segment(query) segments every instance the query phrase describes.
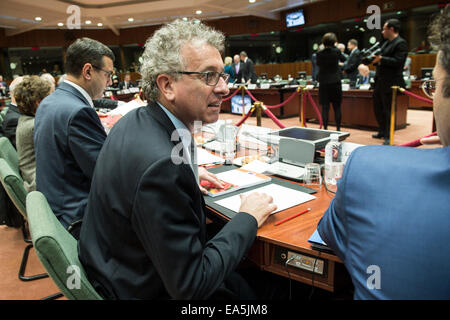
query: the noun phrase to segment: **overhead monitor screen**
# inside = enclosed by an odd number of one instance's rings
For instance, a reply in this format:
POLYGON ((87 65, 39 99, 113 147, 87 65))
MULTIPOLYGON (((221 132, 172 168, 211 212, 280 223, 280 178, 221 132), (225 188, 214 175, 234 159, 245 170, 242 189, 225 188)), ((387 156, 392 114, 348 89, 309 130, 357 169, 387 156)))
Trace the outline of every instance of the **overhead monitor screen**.
POLYGON ((286 16, 286 23, 287 27, 291 27, 300 26, 305 24, 305 20, 303 12, 303 9, 302 9, 295 12, 289 13, 286 16))

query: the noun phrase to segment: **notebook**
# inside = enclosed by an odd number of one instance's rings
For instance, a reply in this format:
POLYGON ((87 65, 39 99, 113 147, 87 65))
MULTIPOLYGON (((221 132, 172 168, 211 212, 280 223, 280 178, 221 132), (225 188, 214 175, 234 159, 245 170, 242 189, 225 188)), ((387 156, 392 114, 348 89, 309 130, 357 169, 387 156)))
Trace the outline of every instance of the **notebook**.
POLYGON ((332 252, 331 247, 330 249, 327 245, 320 236, 320 235, 317 228, 308 240, 311 244, 311 247, 314 249, 324 251, 332 252))

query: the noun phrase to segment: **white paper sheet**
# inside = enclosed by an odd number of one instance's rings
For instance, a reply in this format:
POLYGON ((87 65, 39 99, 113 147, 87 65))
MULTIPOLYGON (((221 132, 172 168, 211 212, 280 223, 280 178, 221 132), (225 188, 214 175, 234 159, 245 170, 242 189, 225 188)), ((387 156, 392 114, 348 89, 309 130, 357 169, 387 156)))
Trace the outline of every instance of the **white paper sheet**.
MULTIPOLYGON (((272 213, 275 213, 306 202, 317 198, 312 195, 299 191, 288 188, 278 185, 272 183, 266 186, 261 187, 244 193, 242 194, 249 194, 253 192, 265 193, 273 197, 273 203, 277 205, 277 209, 272 213)), ((241 202, 240 195, 236 195, 216 201, 216 204, 220 205, 235 212, 239 212, 241 202)))

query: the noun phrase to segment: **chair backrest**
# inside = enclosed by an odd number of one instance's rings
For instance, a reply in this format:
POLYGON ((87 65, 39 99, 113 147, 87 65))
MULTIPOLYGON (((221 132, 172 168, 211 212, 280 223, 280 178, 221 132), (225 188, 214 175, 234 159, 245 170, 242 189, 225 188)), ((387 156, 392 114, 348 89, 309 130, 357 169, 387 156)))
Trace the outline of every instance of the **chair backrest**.
POLYGON ((8 106, 5 106, 0 113, 2 117, 3 118, 4 118, 9 108, 8 106))
POLYGON ((16 150, 7 137, 0 137, 0 158, 2 158, 6 160, 11 168, 12 169, 20 176, 19 170, 18 159, 18 155, 16 150))
POLYGON ((6 192, 13 203, 17 209, 25 218, 27 217, 26 208, 26 200, 27 192, 24 187, 24 182, 20 175, 12 169, 8 162, 4 159, 0 157, 0 180, 3 187, 6 192))
POLYGON ((34 191, 29 193, 26 199, 26 205, 28 216, 28 221, 33 244, 38 257, 49 275, 61 291, 68 299, 75 300, 95 300, 102 299, 92 286, 88 280, 85 272, 78 258, 77 242, 63 226, 56 217, 50 207, 45 196, 40 192, 34 191))

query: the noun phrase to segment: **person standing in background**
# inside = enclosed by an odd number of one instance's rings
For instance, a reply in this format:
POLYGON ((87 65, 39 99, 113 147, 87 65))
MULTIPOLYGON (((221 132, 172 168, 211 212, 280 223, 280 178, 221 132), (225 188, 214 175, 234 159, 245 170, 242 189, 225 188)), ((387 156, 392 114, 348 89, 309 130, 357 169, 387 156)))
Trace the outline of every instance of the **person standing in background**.
POLYGON ((389 145, 390 141, 390 118, 392 98, 392 86, 396 85, 405 88, 405 82, 403 76, 403 70, 408 52, 408 43, 399 35, 400 29, 400 21, 396 19, 388 19, 383 26, 382 35, 386 39, 381 48, 381 54, 376 56, 372 62, 376 67, 375 81, 373 94, 374 112, 377 121, 379 125, 378 133, 372 135, 373 138, 385 138, 383 145, 389 145))
POLYGON ((244 72, 244 64, 241 60, 239 55, 237 53, 233 58, 233 62, 234 62, 232 66, 235 74, 235 78, 237 83, 245 83, 244 72))
POLYGON ((235 73, 232 65, 233 61, 231 57, 227 56, 224 60, 224 72, 230 75, 229 80, 229 82, 234 83, 235 79, 235 73))
POLYGON ((244 69, 243 74, 244 78, 247 83, 256 83, 257 81, 257 76, 254 68, 254 64, 252 60, 248 57, 246 52, 245 51, 241 51, 240 56, 241 61, 244 63, 244 69))
POLYGON ((353 87, 355 86, 358 74, 358 67, 361 63, 360 50, 359 52, 358 46, 358 42, 356 39, 352 39, 348 41, 347 47, 350 53, 347 60, 344 64, 343 70, 345 74, 346 74, 350 81, 351 86, 353 87))
POLYGON ((333 33, 326 33, 321 40, 325 48, 317 53, 317 64, 319 68, 319 73, 318 77, 319 81, 319 101, 322 107, 322 114, 324 129, 328 129, 328 120, 330 104, 332 104, 335 115, 335 119, 337 131, 340 131, 341 121, 341 108, 342 96, 341 73, 339 65, 339 61, 344 62, 345 58, 339 49, 334 46, 337 41, 337 36, 333 33))

